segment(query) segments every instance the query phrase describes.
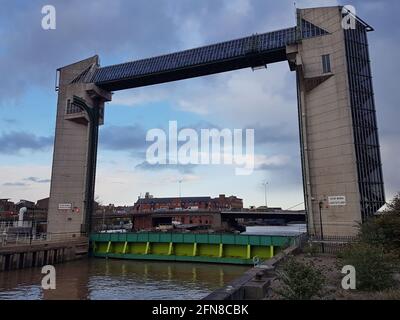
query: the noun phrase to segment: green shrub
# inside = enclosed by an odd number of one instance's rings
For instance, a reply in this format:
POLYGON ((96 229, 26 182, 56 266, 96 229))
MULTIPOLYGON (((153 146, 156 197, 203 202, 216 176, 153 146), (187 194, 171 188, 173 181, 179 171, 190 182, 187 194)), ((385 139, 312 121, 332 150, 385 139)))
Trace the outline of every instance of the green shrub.
POLYGON ((389 252, 394 251, 400 254, 400 195, 398 195, 387 205, 387 209, 383 213, 376 217, 372 218, 360 226, 360 230, 359 237, 360 241, 372 245, 383 246, 385 252, 389 252))
POLYGON ((384 252, 383 247, 360 242, 354 244, 339 255, 339 258, 344 265, 353 265, 356 271, 356 290, 377 291, 387 289, 393 286, 394 283, 393 276, 395 264, 392 256, 384 252))
POLYGON ((281 288, 274 290, 285 299, 292 300, 309 300, 315 297, 319 296, 325 282, 325 279, 321 271, 315 267, 312 263, 304 263, 296 261, 292 256, 281 265, 280 270, 277 271, 278 277, 281 283, 281 288))
POLYGON ((361 225, 359 237, 362 242, 372 245, 383 246, 385 252, 395 251, 400 253, 400 215, 389 213, 387 214, 383 214, 380 216, 373 218, 361 225))

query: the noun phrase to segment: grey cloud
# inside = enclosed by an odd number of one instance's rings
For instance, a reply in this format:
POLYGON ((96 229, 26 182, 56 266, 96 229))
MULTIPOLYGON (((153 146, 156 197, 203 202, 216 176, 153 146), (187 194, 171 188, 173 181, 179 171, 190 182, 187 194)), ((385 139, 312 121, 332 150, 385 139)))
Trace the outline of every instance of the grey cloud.
POLYGON ((136 154, 142 152, 146 146, 146 132, 144 128, 137 124, 133 125, 127 126, 116 126, 114 125, 105 127, 101 129, 99 139, 100 143, 100 147, 106 150, 121 151, 130 151, 136 154))
POLYGON ((288 166, 286 165, 288 164, 262 164, 255 168, 255 170, 268 171, 274 170, 278 170, 282 169, 286 170, 288 166))
POLYGON ((54 137, 48 136, 50 137, 42 136, 38 136, 34 134, 30 133, 12 131, 7 133, 3 133, 0 137, 0 152, 8 154, 17 154, 22 150, 41 151, 46 149, 52 146, 54 137))
POLYGON ((17 122, 17 120, 15 119, 10 118, 6 118, 1 120, 3 121, 3 122, 7 124, 16 124, 17 122))
POLYGON ((247 127, 247 129, 254 129, 255 137, 255 144, 278 143, 289 143, 298 142, 298 134, 294 130, 293 126, 288 125, 290 124, 281 123, 276 125, 265 125, 257 124, 247 127))
POLYGON ((13 187, 15 186, 19 187, 26 186, 28 185, 26 183, 18 182, 6 182, 8 183, 3 183, 3 186, 13 187))
MULTIPOLYGON (((144 157, 146 148, 152 143, 146 141, 147 129, 138 124, 132 124, 134 125, 122 126, 113 125, 109 126, 106 126, 100 130, 100 135, 99 139, 101 148, 105 150, 120 151, 131 151, 134 155, 144 157)), ((220 129, 218 126, 206 121, 200 121, 190 125, 185 125, 178 128, 178 131, 185 128, 191 128, 200 134, 200 129, 209 129, 213 128, 220 129)), ((168 134, 168 127, 159 128, 163 130, 168 134)), ((184 142, 178 142, 178 146, 184 144, 184 142)))
POLYGON ((135 166, 135 168, 143 170, 176 170, 184 174, 190 174, 194 172, 194 167, 195 169, 196 165, 188 164, 188 165, 168 164, 150 164, 149 162, 145 161, 135 166))
POLYGON ((112 1, 100 0, 84 1, 74 0, 69 1, 55 0, 50 3, 56 8, 57 30, 42 30, 41 25, 42 16, 41 9, 46 3, 42 1, 27 1, 22 5, 8 5, 6 10, 1 10, 0 14, 2 43, 0 45, 0 74, 7 75, 0 80, 0 99, 16 99, 33 85, 48 88, 49 92, 54 86, 54 76, 57 68, 98 53, 107 64, 121 62, 171 52, 192 46, 196 46, 264 31, 267 23, 273 26, 286 27, 288 21, 294 19, 283 10, 292 7, 290 0, 282 4, 274 2, 275 12, 266 11, 270 4, 263 0, 257 0, 242 8, 241 2, 225 1, 217 2, 213 0, 195 1, 159 1, 155 0, 139 1, 118 0, 112 1), (287 15, 287 20, 280 20, 287 15), (275 13, 281 10, 282 14, 275 13))
POLYGON ((42 179, 35 177, 27 177, 29 178, 25 178, 24 181, 28 181, 38 183, 48 183, 52 180, 48 179, 42 179))

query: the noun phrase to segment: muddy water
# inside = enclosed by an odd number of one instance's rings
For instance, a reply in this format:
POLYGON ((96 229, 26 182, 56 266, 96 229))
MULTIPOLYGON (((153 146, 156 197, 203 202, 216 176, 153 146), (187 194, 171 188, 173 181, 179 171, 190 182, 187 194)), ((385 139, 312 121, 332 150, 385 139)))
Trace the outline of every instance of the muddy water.
POLYGON ((189 263, 156 262, 125 260, 85 259, 56 266, 56 290, 43 290, 41 286, 42 276, 40 268, 0 272, 0 300, 7 299, 120 299, 200 299, 218 288, 223 286, 246 271, 249 267, 243 266, 189 263))

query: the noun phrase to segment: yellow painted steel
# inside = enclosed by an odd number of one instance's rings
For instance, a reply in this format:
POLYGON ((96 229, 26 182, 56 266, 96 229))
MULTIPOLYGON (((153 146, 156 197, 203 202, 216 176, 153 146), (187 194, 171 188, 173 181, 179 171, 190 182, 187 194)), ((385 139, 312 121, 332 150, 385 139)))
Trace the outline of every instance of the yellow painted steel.
POLYGON ((251 251, 252 257, 257 257, 261 259, 261 260, 271 258, 271 250, 270 246, 252 246, 251 251))
POLYGON ((110 241, 109 241, 107 246, 106 253, 109 253, 110 251, 112 242, 110 241))
POLYGON ((193 244, 187 243, 175 243, 174 246, 175 255, 180 256, 192 256, 193 252, 193 244))
POLYGON ((205 235, 195 235, 202 241, 193 241, 195 237, 191 239, 182 239, 183 235, 173 235, 177 239, 164 234, 153 235, 151 239, 140 234, 122 237, 122 235, 112 235, 114 239, 107 238, 103 235, 105 241, 99 241, 99 239, 93 239, 92 247, 95 256, 102 256, 106 258, 147 259, 162 260, 169 260, 190 261, 213 262, 248 264, 252 264, 252 257, 258 257, 261 261, 273 257, 279 250, 279 245, 271 242, 262 243, 261 239, 258 243, 254 237, 247 239, 247 243, 244 241, 232 241, 232 235, 226 236, 225 243, 223 237, 217 243, 218 237, 211 235, 215 238, 210 238, 208 243, 204 241, 205 235))
POLYGON ((197 254, 198 256, 209 257, 214 257, 219 258, 220 246, 219 244, 198 244, 197 247, 197 254))
POLYGON ((169 246, 168 255, 172 255, 173 251, 173 243, 171 242, 170 241, 169 246))
POLYGON ((134 254, 144 254, 146 249, 146 243, 142 242, 137 242, 135 243, 131 243, 129 247, 129 253, 134 254))
POLYGON ((169 243, 152 242, 151 245, 151 250, 150 250, 152 255, 169 255, 170 245, 169 243))
POLYGON ((123 252, 121 253, 126 254, 127 249, 128 245, 128 244, 127 240, 124 244, 123 251, 123 252))

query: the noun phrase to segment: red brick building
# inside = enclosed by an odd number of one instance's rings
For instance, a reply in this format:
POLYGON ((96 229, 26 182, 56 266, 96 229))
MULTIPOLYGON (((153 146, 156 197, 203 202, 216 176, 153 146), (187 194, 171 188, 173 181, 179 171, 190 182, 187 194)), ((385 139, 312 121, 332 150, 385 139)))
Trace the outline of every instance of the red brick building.
POLYGON ((220 215, 212 212, 206 212, 202 211, 196 212, 189 212, 181 211, 174 213, 156 213, 158 212, 150 213, 152 212, 144 213, 138 213, 133 217, 134 223, 134 230, 150 230, 156 227, 161 224, 166 225, 178 224, 185 225, 203 225, 212 226, 216 222, 220 221, 220 215))
POLYGON ((216 211, 242 209, 243 207, 243 200, 234 196, 227 197, 221 193, 218 198, 204 197, 191 197, 159 198, 155 198, 146 193, 145 198, 139 198, 134 205, 133 210, 136 213, 154 212, 171 211, 216 211))
POLYGON ((15 215, 17 214, 17 210, 16 206, 14 202, 9 201, 9 199, 0 199, 0 218, 15 215))

